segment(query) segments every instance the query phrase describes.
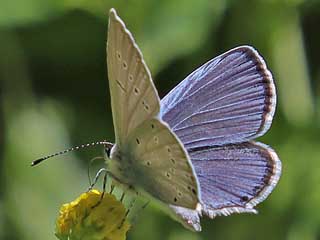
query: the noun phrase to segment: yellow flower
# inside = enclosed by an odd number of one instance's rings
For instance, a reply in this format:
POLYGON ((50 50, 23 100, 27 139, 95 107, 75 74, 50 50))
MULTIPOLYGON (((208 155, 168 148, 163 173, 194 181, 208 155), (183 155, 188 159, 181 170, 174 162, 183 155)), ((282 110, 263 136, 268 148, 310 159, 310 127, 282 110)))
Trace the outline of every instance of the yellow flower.
POLYGON ((130 224, 125 217, 126 210, 123 204, 119 201, 111 194, 105 193, 104 197, 101 202, 97 204, 101 198, 101 193, 95 189, 81 195, 75 200, 70 203, 64 204, 60 209, 60 213, 56 223, 56 236, 61 240, 122 240, 126 239, 126 234, 130 227, 130 224))

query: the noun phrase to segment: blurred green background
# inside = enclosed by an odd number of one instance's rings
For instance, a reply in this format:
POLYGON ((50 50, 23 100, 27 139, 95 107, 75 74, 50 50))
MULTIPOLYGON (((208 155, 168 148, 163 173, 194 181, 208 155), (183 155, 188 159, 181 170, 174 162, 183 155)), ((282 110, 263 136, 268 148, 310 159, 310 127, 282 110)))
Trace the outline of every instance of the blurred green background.
POLYGON ((259 215, 242 214, 202 221, 203 231, 197 234, 190 232, 156 209, 149 207, 140 215, 136 224, 129 233, 128 239, 155 239, 184 240, 217 239, 320 239, 320 60, 320 2, 303 0, 263 0, 257 1, 189 0, 145 0, 141 1, 127 0, 0 0, 0 187, 0 239, 54 239, 54 224, 60 205, 75 198, 89 186, 86 174, 88 160, 103 153, 100 147, 68 154, 34 168, 28 167, 31 161, 43 155, 82 143, 106 139, 113 141, 114 137, 107 80, 105 53, 108 8, 115 7, 135 37, 150 68, 161 97, 199 65, 233 47, 244 44, 253 45, 263 55, 274 75, 278 92, 278 105, 272 127, 266 135, 259 140, 272 146, 278 152, 283 164, 283 174, 277 187, 268 199, 258 206, 259 215))

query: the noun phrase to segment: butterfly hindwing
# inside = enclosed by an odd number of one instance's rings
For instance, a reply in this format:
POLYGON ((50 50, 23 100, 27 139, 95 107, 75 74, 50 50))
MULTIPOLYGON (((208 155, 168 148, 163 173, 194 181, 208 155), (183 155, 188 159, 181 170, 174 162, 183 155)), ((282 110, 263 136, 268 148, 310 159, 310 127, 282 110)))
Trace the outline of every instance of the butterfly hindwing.
POLYGON ((167 210, 173 219, 177 220, 179 222, 186 228, 192 231, 198 232, 202 230, 200 220, 201 212, 200 212, 196 210, 188 209, 183 207, 171 205, 169 205, 167 210))
POLYGON ((160 107, 160 101, 149 70, 143 59, 142 54, 130 33, 123 22, 117 15, 114 9, 111 9, 109 16, 109 22, 107 48, 107 54, 108 74, 114 124, 117 144, 121 146, 132 130, 133 130, 145 121, 158 114, 160 107))
POLYGON ((197 147, 219 145, 247 141, 262 135, 269 129, 273 116, 275 110, 276 98, 275 88, 271 74, 267 68, 265 63, 261 56, 251 47, 243 46, 231 50, 211 60, 200 67, 188 76, 163 99, 161 101, 161 115, 163 120, 167 122, 183 143, 187 149, 197 147))
POLYGON ((281 171, 281 163, 276 153, 268 146, 260 143, 252 142, 237 144, 231 144, 219 147, 200 148, 189 151, 200 185, 202 199, 203 213, 211 217, 218 215, 228 215, 234 212, 255 212, 253 207, 264 200, 272 191, 276 185, 280 177, 281 171))
MULTIPOLYGON (((233 213, 240 213, 244 212, 251 213, 256 213, 254 206, 263 201, 272 191, 279 180, 281 172, 281 163, 277 155, 269 146, 255 142, 247 142, 239 144, 231 144, 219 147, 212 147, 193 149, 190 154, 198 179, 200 186, 202 200, 201 204, 203 213, 211 218, 222 215, 229 215, 233 213)), ((170 206, 169 210, 172 216, 179 221, 186 227, 194 231, 201 231, 200 216, 199 212, 181 207, 170 206)))
POLYGON ((127 145, 123 149, 125 155, 132 159, 132 165, 128 170, 127 175, 134 174, 131 178, 135 179, 135 185, 141 188, 154 197, 158 198, 163 202, 192 209, 196 209, 199 200, 198 185, 196 178, 187 153, 183 146, 175 135, 165 123, 155 118, 145 122, 138 128, 130 134, 127 145))

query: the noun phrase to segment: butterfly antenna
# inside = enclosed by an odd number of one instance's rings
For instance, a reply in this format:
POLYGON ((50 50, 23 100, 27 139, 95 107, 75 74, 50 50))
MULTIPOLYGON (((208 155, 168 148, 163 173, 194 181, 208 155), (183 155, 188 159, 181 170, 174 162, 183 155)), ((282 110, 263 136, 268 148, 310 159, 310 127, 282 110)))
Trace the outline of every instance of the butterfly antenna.
POLYGON ((110 148, 112 148, 113 144, 109 142, 105 141, 97 141, 99 142, 95 142, 79 145, 81 146, 72 147, 68 149, 52 154, 38 159, 33 161, 31 164, 31 166, 33 166, 37 165, 43 161, 53 157, 67 153, 71 151, 73 151, 89 147, 92 147, 98 145, 104 145, 110 148))

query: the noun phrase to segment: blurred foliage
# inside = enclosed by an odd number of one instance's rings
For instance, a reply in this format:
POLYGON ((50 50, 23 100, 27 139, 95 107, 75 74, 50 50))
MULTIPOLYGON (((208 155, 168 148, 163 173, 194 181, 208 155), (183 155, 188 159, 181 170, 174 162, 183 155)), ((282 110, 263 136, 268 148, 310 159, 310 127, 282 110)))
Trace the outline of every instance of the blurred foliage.
POLYGON ((167 239, 171 240, 230 239, 320 239, 320 141, 319 137, 320 97, 320 34, 319 30, 320 14, 320 2, 315 0, 258 0, 254 1, 166 0, 162 1, 150 0, 135 1, 131 0, 104 1, 100 0, 1 0, 0 9, 0 158, 0 239, 54 239, 54 223, 60 204, 75 198, 89 186, 86 174, 88 161, 102 153, 94 149, 70 154, 48 162, 36 168, 29 168, 30 162, 39 156, 85 142, 104 139, 113 140, 113 129, 106 73, 105 48, 107 25, 107 13, 110 7, 115 7, 134 35, 150 67, 161 97, 195 68, 211 58, 229 49, 242 44, 253 45, 263 55, 274 75, 278 91, 278 107, 272 128, 261 140, 276 149, 283 163, 283 175, 273 194, 258 208, 260 214, 255 216, 243 214, 217 218, 213 220, 204 219, 202 232, 198 234, 190 232, 155 208, 149 207, 140 215, 136 224, 129 233, 129 239, 167 239))

